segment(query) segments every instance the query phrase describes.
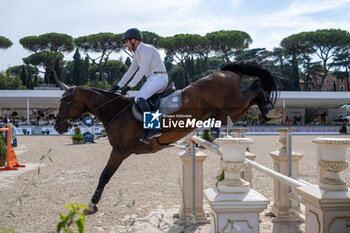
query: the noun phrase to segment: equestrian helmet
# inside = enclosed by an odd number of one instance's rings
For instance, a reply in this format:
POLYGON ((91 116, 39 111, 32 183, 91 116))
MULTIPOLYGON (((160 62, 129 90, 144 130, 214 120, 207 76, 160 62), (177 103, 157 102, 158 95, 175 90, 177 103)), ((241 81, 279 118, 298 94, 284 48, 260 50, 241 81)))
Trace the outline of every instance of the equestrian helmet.
POLYGON ((128 29, 124 34, 122 38, 122 41, 125 42, 127 40, 134 38, 137 40, 142 41, 143 39, 143 37, 141 31, 136 28, 130 28, 132 29, 128 29))

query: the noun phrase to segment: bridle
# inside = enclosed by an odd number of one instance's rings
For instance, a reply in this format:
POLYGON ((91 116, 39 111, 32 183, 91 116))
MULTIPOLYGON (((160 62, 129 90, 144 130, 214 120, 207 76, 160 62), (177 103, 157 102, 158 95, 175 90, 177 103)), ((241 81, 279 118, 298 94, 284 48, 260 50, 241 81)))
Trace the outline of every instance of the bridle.
MULTIPOLYGON (((71 122, 76 120, 69 116, 72 103, 73 97, 75 90, 75 88, 69 88, 68 91, 68 95, 63 96, 63 98, 61 100, 61 104, 64 105, 65 105, 66 111, 66 112, 67 113, 63 114, 58 113, 56 117, 57 119, 61 119, 69 124, 71 124, 71 122), (68 102, 63 100, 67 98, 68 98, 68 102)), ((131 101, 128 105, 121 110, 114 118, 107 123, 105 128, 106 130, 107 131, 112 122, 115 120, 133 104, 133 101, 131 101)), ((114 98, 111 99, 96 107, 91 110, 85 112, 87 112, 92 113, 97 110, 111 102, 112 102, 121 97, 123 95, 119 95, 114 98)), ((72 105, 77 106, 77 102, 72 105)))
MULTIPOLYGON (((66 106, 66 112, 67 113, 63 114, 58 113, 56 117, 56 118, 61 119, 64 121, 69 121, 74 120, 73 118, 69 117, 70 113, 71 106, 73 97, 75 90, 75 88, 69 88, 68 91, 68 95, 63 96, 60 101, 61 101, 61 104, 66 106), (67 98, 68 96, 68 101, 65 101, 63 100, 67 98)), ((76 102, 74 105, 76 106, 76 102)))

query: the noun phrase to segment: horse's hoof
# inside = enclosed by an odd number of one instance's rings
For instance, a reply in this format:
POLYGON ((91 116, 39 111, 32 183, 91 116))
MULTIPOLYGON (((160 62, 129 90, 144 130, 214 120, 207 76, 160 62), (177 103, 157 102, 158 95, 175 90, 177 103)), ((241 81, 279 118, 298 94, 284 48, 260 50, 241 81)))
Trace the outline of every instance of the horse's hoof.
POLYGON ((266 115, 267 118, 273 118, 271 119, 278 118, 283 118, 285 115, 285 110, 283 110, 275 108, 275 109, 270 110, 266 115))
POLYGON ((284 117, 281 117, 277 118, 272 118, 269 120, 265 122, 268 124, 275 123, 283 121, 284 117))
POLYGON ((89 205, 89 209, 84 209, 83 211, 84 215, 90 215, 96 213, 98 211, 98 207, 95 205, 91 207, 89 205))

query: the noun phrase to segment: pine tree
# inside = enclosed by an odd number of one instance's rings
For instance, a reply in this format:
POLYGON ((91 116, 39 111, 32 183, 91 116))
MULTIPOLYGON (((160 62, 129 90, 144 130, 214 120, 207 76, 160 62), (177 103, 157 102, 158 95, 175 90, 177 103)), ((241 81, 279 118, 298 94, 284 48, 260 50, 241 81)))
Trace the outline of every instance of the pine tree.
POLYGON ((29 88, 28 85, 28 79, 26 70, 24 65, 22 65, 22 67, 20 77, 23 85, 27 86, 27 88, 29 88))
POLYGON ((125 62, 125 63, 129 68, 131 64, 131 60, 128 56, 125 62))
POLYGON ((78 49, 77 48, 73 57, 73 76, 74 84, 77 85, 81 85, 83 84, 81 68, 81 57, 78 49))
POLYGON ((86 84, 89 80, 89 68, 90 64, 89 62, 89 58, 87 56, 83 59, 82 60, 82 64, 83 62, 82 69, 82 80, 83 84, 86 84))

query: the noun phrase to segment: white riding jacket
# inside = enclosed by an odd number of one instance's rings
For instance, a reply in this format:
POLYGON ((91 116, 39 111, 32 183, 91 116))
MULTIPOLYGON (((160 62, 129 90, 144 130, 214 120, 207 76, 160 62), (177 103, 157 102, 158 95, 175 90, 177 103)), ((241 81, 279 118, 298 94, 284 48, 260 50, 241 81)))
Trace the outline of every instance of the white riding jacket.
POLYGON ((151 45, 145 44, 141 42, 138 46, 135 52, 134 57, 130 66, 127 72, 123 76, 118 85, 120 87, 124 87, 132 77, 135 72, 136 73, 133 79, 129 82, 128 86, 131 88, 137 85, 140 80, 146 75, 147 78, 153 74, 162 73, 166 74, 166 69, 161 58, 159 53, 156 48, 151 45), (138 67, 140 69, 137 71, 138 67))

